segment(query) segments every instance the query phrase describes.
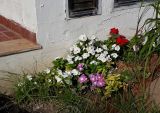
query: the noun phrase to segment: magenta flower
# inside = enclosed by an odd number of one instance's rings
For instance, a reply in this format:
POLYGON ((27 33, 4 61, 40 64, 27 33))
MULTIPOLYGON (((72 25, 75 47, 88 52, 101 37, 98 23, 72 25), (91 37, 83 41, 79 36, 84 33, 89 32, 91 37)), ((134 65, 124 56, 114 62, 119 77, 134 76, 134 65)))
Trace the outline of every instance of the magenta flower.
POLYGON ((89 77, 91 82, 95 82, 97 79, 97 77, 93 74, 92 73, 89 77))
POLYGON ((97 87, 104 87, 105 85, 105 81, 103 80, 101 81, 97 81, 97 87))
POLYGON ((105 80, 102 74, 98 74, 98 72, 96 75, 92 74, 90 76, 90 81, 92 82, 92 86, 97 87, 104 87, 105 85, 105 80))
POLYGON ((88 79, 85 74, 82 74, 79 78, 79 80, 78 78, 79 83, 85 83, 89 80, 88 79))
POLYGON ((103 80, 104 78, 102 74, 96 74, 97 80, 103 80))
POLYGON ((79 71, 83 71, 84 67, 84 64, 80 63, 81 64, 78 64, 77 68, 79 71))

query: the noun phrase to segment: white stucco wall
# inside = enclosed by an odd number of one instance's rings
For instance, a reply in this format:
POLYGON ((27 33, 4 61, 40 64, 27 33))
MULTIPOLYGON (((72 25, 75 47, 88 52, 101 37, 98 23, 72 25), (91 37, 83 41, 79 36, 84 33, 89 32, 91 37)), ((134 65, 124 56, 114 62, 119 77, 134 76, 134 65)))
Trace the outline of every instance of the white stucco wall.
POLYGON ((37 30, 37 22, 36 13, 35 0, 0 0, 0 15, 2 15, 7 18, 13 20, 18 23, 30 30, 34 32, 38 31, 37 30))
MULTIPOLYGON (((44 47, 42 54, 48 56, 52 57, 61 56, 65 55, 69 47, 77 40, 79 35, 86 33, 89 37, 90 36, 94 34, 99 38, 102 39, 106 39, 110 28, 115 27, 119 28, 120 32, 120 33, 124 34, 127 38, 131 38, 134 34, 135 33, 138 16, 139 8, 140 5, 130 6, 127 7, 113 8, 113 1, 115 0, 102 0, 102 13, 101 15, 85 17, 73 19, 68 19, 67 20, 65 11, 66 9, 66 1, 68 0, 36 0, 37 17, 38 33, 37 31, 38 41, 41 45, 42 43, 43 49, 44 47)), ((151 11, 145 16, 148 17, 152 14, 151 11)))
MULTIPOLYGON (((77 40, 79 35, 84 33, 90 36, 94 34, 101 39, 106 39, 110 28, 115 27, 119 28, 121 34, 123 34, 129 38, 135 33, 136 26, 138 15, 139 10, 138 5, 135 6, 123 7, 116 9, 113 8, 113 0, 102 0, 102 13, 101 15, 86 17, 79 18, 67 20, 65 11, 66 9, 66 0, 35 0, 35 5, 36 11, 33 10, 34 0, 11 0, 16 2, 15 7, 13 8, 14 4, 12 7, 11 6, 13 14, 6 13, 6 16, 11 16, 15 20, 22 22, 22 25, 26 24, 25 25, 34 30, 36 29, 36 23, 37 25, 37 37, 38 43, 42 45, 44 49, 35 51, 18 54, 0 58, 0 70, 6 70, 15 72, 19 72, 23 70, 26 71, 32 72, 35 70, 40 70, 50 65, 53 59, 58 56, 65 56, 69 47, 77 40), (14 17, 14 13, 16 13, 17 17, 14 17), (22 2, 18 1, 24 1, 22 6, 22 2), (21 10, 23 6, 24 11, 21 10), (36 19, 36 14, 37 16, 37 22, 36 19), (121 9, 124 8, 124 10, 121 9)), ((10 7, 5 5, 7 0, 1 0, 0 9, 0 13, 5 13, 1 10, 8 10, 4 6, 10 7)), ((149 12, 146 17, 150 16, 153 13, 149 12)))

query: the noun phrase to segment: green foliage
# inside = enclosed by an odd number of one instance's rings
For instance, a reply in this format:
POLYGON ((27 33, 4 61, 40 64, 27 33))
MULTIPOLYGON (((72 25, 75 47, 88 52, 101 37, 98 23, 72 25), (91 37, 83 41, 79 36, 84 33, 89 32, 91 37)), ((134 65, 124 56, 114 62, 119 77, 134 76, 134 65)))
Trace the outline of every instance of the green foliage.
POLYGON ((31 101, 35 99, 46 100, 50 98, 51 98, 56 95, 60 92, 62 87, 64 87, 60 84, 58 84, 55 78, 51 73, 41 72, 42 73, 38 73, 33 76, 25 74, 21 79, 20 77, 20 79, 16 85, 15 86, 15 95, 16 93, 15 97, 18 103, 20 103, 26 101, 31 101))
POLYGON ((53 61, 53 64, 55 68, 59 69, 64 70, 67 63, 67 60, 66 60, 62 58, 57 58, 57 59, 53 61))

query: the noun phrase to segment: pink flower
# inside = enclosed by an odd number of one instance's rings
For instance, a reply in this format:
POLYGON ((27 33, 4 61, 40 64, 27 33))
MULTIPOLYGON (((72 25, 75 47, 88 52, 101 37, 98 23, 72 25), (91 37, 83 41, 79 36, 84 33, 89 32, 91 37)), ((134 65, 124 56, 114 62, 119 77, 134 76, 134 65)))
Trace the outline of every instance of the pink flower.
POLYGON ((78 78, 79 83, 85 83, 89 80, 88 79, 85 74, 82 74, 79 78, 79 80, 78 78))
POLYGON ((105 80, 100 80, 102 81, 97 81, 97 87, 104 87, 105 85, 105 80))
POLYGON ((77 68, 79 71, 83 71, 84 67, 84 64, 80 63, 81 64, 78 64, 77 68))
POLYGON ((104 78, 102 74, 97 74, 96 76, 98 81, 101 80, 105 79, 104 78))
POLYGON ((90 81, 92 82, 92 86, 97 87, 104 87, 105 85, 105 80, 102 74, 98 74, 98 72, 96 75, 92 74, 90 76, 90 81))
POLYGON ((97 79, 97 77, 93 74, 92 73, 89 77, 91 82, 95 82, 97 79))

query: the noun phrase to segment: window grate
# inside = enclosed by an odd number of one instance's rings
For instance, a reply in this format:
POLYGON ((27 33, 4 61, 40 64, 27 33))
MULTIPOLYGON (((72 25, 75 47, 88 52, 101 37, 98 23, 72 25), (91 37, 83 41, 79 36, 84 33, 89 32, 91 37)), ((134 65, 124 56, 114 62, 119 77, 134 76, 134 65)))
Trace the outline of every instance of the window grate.
POLYGON ((68 0, 69 12, 69 17, 73 18, 74 17, 78 17, 90 15, 96 15, 98 11, 98 0, 68 0))

